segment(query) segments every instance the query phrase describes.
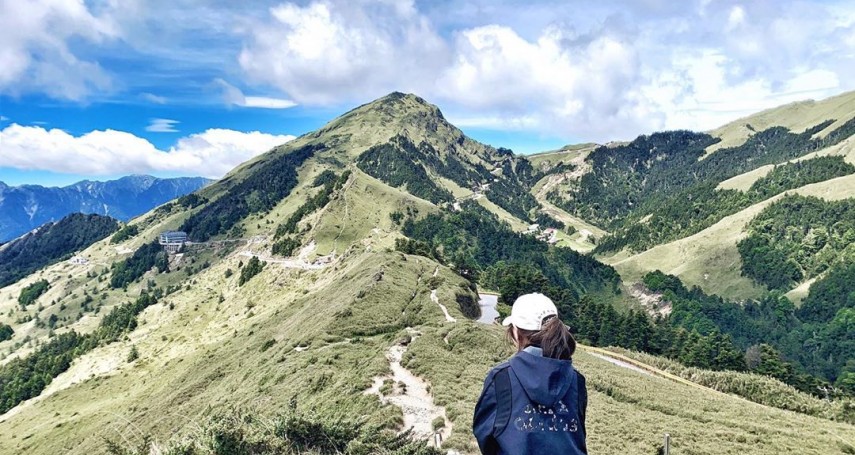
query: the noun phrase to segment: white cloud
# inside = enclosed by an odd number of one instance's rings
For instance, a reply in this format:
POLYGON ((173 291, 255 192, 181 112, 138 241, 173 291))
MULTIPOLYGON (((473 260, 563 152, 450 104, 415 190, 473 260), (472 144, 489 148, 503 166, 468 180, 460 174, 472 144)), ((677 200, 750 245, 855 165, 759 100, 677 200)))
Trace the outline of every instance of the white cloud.
POLYGON ((740 5, 736 5, 731 8, 728 18, 726 30, 730 31, 738 27, 744 23, 746 19, 746 13, 744 8, 740 5))
POLYGON ((640 133, 671 127, 708 129, 753 111, 796 99, 819 98, 855 88, 855 10, 849 3, 808 0, 777 2, 749 2, 738 0, 675 2, 623 0, 573 3, 469 0, 450 9, 445 3, 408 0, 268 0, 273 2, 197 2, 133 1, 88 3, 76 0, 35 0, 20 2, 0 1, 0 94, 44 93, 58 99, 87 100, 95 94, 119 91, 158 105, 167 101, 161 94, 170 93, 169 104, 210 102, 211 86, 198 82, 214 80, 216 95, 232 106, 284 109, 296 105, 346 107, 397 90, 414 92, 439 105, 469 126, 544 132, 574 140, 628 139, 640 133), (122 67, 106 67, 117 55, 148 70, 137 75, 122 67))
POLYGON ((284 109, 293 107, 298 104, 293 101, 285 99, 267 97, 253 96, 246 96, 243 106, 250 107, 272 109, 284 109))
POLYGON ((444 98, 457 101, 471 108, 500 112, 507 121, 502 123, 494 116, 482 117, 484 127, 504 124, 511 128, 561 131, 604 138, 619 128, 649 128, 651 117, 637 117, 634 111, 640 107, 633 91, 640 72, 637 53, 622 37, 605 34, 592 39, 581 39, 556 28, 548 28, 536 40, 528 41, 507 27, 485 26, 464 31, 457 38, 455 63, 447 69, 438 80, 437 89, 444 98))
POLYGON ((79 59, 68 44, 71 40, 96 44, 117 38, 119 34, 117 27, 107 15, 94 15, 84 2, 67 0, 34 0, 30 1, 0 1, 0 60, 0 93, 17 95, 34 91, 45 93, 55 98, 74 100, 82 100, 93 90, 105 91, 112 87, 111 77, 97 62, 79 59))
POLYGON ((271 85, 288 94, 298 103, 321 104, 340 103, 344 100, 382 95, 394 90, 417 90, 429 84, 449 57, 445 49, 446 44, 433 29, 428 20, 417 12, 412 1, 390 0, 382 2, 355 1, 351 2, 314 1, 305 7, 288 2, 270 9, 268 19, 251 26, 249 38, 239 56, 239 63, 251 81, 271 85))
POLYGON ((501 129, 524 130, 536 129, 538 125, 538 119, 533 116, 510 117, 494 115, 495 116, 471 116, 452 114, 447 117, 451 123, 459 127, 474 127, 500 130, 501 129))
POLYGON ((146 92, 140 94, 140 97, 145 100, 152 103, 161 105, 166 104, 167 98, 165 97, 146 92))
POLYGON ((289 2, 270 9, 268 18, 253 21, 238 60, 249 81, 274 86, 303 104, 349 103, 367 100, 392 90, 413 91, 451 111, 462 126, 542 131, 583 140, 629 139, 640 133, 666 128, 710 129, 747 113, 797 99, 828 96, 845 89, 855 89, 848 75, 855 71, 855 53, 844 44, 855 39, 855 11, 813 2, 782 3, 703 1, 698 5, 622 1, 612 4, 588 4, 582 17, 569 10, 537 4, 533 14, 551 14, 547 19, 525 15, 527 21, 543 24, 534 29, 516 21, 519 6, 474 0, 446 23, 443 14, 424 15, 411 0, 392 0, 379 4, 362 1, 317 1, 301 6, 289 2), (484 12, 489 22, 504 16, 511 25, 478 24, 484 12))
POLYGON ((181 122, 176 120, 159 118, 152 118, 149 125, 144 130, 151 132, 169 133, 178 131, 174 126, 181 122))
POLYGON ((289 135, 274 135, 258 132, 242 132, 224 129, 211 129, 179 139, 175 145, 167 150, 159 150, 147 140, 126 132, 111 130, 93 131, 80 136, 73 136, 61 130, 12 124, 0 131, 0 162, 7 167, 28 170, 43 170, 61 173, 92 175, 110 175, 134 173, 167 172, 179 172, 189 175, 200 175, 212 178, 219 178, 239 164, 294 138, 289 135))
POLYGON ((241 90, 221 78, 215 78, 213 84, 222 90, 222 97, 224 102, 228 105, 232 105, 244 107, 248 107, 274 109, 284 109, 293 107, 298 105, 294 101, 286 99, 257 96, 245 96, 241 90))
POLYGON ((0 116, 0 122, 4 122, 10 120, 8 117, 1 115, 0 116))

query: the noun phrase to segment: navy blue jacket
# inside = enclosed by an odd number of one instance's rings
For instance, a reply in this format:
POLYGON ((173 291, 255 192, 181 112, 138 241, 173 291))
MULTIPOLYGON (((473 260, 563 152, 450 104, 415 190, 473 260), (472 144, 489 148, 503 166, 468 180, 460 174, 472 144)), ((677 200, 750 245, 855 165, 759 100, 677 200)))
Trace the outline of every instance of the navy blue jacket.
POLYGON ((585 439, 585 413, 587 405, 587 394, 584 377, 573 368, 571 361, 543 357, 540 348, 529 347, 513 356, 510 360, 493 368, 487 376, 481 396, 476 406, 473 422, 473 431, 483 454, 492 455, 558 454, 575 455, 587 454, 585 439), (511 388, 511 412, 509 421, 504 428, 495 429, 497 403, 495 377, 503 369, 508 369, 511 388))

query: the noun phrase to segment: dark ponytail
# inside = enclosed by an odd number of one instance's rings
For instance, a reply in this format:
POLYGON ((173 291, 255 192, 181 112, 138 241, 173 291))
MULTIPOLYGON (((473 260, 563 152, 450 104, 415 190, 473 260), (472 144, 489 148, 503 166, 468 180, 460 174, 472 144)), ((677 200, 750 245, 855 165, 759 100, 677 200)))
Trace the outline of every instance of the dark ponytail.
MULTIPOLYGON (((516 328, 519 335, 519 340, 517 340, 518 350, 521 351, 529 346, 536 346, 542 348, 544 357, 566 360, 570 360, 576 349, 576 342, 566 325, 556 316, 552 315, 543 319, 541 331, 533 331, 516 328)), ((508 334, 513 341, 513 327, 508 327, 508 334)))

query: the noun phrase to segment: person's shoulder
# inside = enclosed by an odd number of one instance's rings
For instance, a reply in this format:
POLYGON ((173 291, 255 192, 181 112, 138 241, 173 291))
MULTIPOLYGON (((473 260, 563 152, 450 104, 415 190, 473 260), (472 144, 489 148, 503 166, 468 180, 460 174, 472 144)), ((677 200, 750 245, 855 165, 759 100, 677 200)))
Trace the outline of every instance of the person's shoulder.
POLYGON ((586 383, 586 379, 584 375, 577 369, 576 369, 574 365, 573 370, 574 370, 577 377, 578 384, 582 387, 584 387, 586 383))

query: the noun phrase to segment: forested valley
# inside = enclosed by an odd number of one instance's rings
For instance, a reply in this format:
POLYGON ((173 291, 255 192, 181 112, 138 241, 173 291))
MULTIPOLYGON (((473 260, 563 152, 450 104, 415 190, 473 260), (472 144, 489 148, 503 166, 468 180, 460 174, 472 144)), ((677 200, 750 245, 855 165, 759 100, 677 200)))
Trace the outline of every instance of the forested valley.
POLYGON ((618 251, 625 248, 638 252, 659 244, 696 233, 729 215, 781 192, 816 182, 854 173, 855 167, 838 156, 822 157, 782 164, 778 164, 836 144, 855 133, 855 120, 850 120, 821 139, 813 136, 834 122, 829 120, 797 134, 782 127, 774 127, 756 133, 740 146, 721 149, 707 156, 705 149, 719 140, 707 134, 684 131, 663 132, 639 137, 626 145, 598 148, 587 157, 593 169, 581 178, 571 195, 563 195, 556 190, 549 193, 548 200, 571 213, 613 232, 597 244, 597 252, 602 253, 618 251), (768 175, 758 180, 746 191, 717 188, 722 181, 765 165, 777 165, 768 175))

